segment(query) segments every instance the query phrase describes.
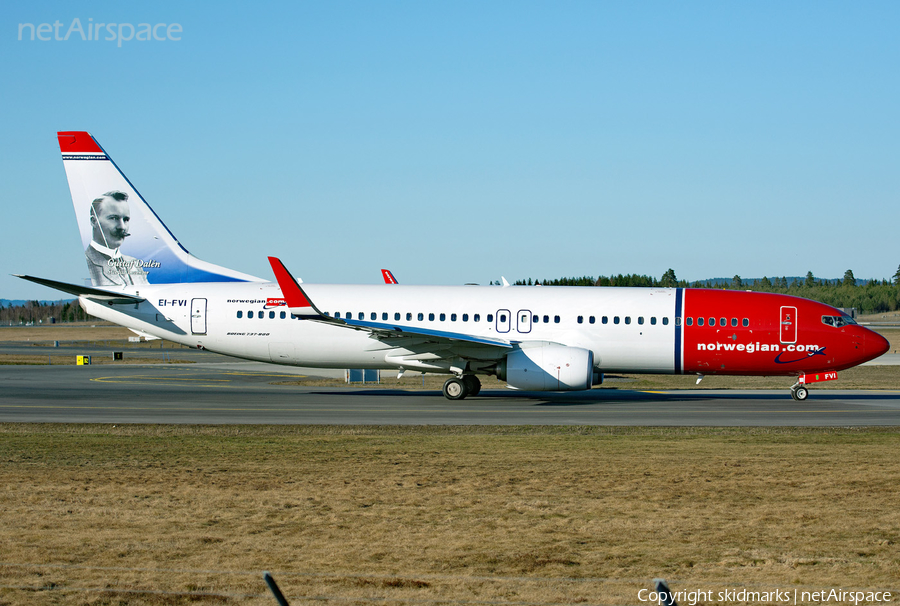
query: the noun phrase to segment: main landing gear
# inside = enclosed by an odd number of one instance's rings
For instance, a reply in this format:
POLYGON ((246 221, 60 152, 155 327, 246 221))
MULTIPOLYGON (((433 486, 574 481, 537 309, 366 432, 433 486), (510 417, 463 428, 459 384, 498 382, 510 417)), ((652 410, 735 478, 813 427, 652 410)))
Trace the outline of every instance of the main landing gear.
POLYGON ((807 399, 809 393, 808 390, 804 384, 798 382, 791 387, 791 397, 796 401, 803 401, 807 399))
POLYGON ((452 377, 445 382, 443 388, 443 393, 445 397, 451 400, 461 400, 468 396, 475 396, 480 392, 481 386, 480 380, 474 375, 464 375, 461 377, 452 377))

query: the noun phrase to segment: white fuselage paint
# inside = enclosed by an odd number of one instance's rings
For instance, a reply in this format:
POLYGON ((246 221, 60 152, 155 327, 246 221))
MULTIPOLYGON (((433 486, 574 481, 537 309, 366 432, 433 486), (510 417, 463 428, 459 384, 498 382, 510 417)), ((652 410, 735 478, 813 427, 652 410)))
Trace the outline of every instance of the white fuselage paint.
MULTIPOLYGON (((304 285, 304 289, 322 312, 371 320, 371 313, 377 314, 374 322, 507 340, 521 347, 547 342, 592 350, 595 368, 608 372, 675 373, 675 289, 647 288, 511 286, 304 285), (540 321, 519 322, 525 312, 540 321), (507 323, 500 321, 502 314, 509 314, 507 323)), ((417 354, 415 338, 381 341, 362 331, 291 317, 279 318, 285 307, 266 307, 266 301, 283 296, 277 283, 258 282, 153 285, 121 289, 147 299, 139 305, 106 305, 80 297, 81 304, 88 313, 148 334, 190 346, 245 359, 309 367, 399 369, 396 359, 417 354), (193 299, 206 299, 206 323, 198 324, 195 317, 193 327, 205 325, 206 334, 193 334, 191 314, 193 299)), ((497 360, 510 350, 481 347, 497 360)))

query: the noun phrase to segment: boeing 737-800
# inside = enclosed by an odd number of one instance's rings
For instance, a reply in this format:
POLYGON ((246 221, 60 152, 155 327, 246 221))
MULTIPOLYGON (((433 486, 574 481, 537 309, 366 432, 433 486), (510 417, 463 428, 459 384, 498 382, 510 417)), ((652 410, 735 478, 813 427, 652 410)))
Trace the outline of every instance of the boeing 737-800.
POLYGON ((76 295, 86 313, 120 324, 143 336, 163 339, 244 359, 307 367, 384 369, 448 374, 443 393, 452 400, 479 393, 479 375, 495 375, 514 389, 537 391, 586 390, 601 382, 605 372, 712 375, 778 375, 797 378, 790 392, 797 401, 807 398, 807 383, 837 378, 837 372, 880 356, 888 350, 888 341, 839 310, 820 303, 786 295, 706 289, 665 288, 481 286, 345 285, 305 284, 294 278, 279 259, 270 256, 274 282, 201 261, 188 253, 92 136, 85 132, 59 132, 58 138, 92 283, 91 287, 27 276, 23 278, 76 295))

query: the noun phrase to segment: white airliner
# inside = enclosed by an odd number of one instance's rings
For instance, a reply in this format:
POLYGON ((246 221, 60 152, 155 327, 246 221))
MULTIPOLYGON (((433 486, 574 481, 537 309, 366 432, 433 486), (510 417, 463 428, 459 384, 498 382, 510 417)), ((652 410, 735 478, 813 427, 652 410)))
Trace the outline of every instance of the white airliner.
POLYGON ((872 359, 888 351, 887 341, 831 306, 791 296, 706 289, 585 287, 352 285, 303 284, 292 276, 279 259, 270 257, 275 283, 199 260, 185 250, 97 142, 87 132, 59 132, 58 138, 93 286, 89 287, 28 276, 20 277, 76 295, 86 313, 123 325, 136 333, 245 359, 308 367, 394 369, 449 374, 442 392, 452 400, 480 393, 479 375, 495 375, 515 389, 538 391, 586 390, 601 382, 604 372, 683 374, 781 375, 799 377, 790 392, 796 400, 807 398, 807 383, 838 378, 836 372, 872 359))

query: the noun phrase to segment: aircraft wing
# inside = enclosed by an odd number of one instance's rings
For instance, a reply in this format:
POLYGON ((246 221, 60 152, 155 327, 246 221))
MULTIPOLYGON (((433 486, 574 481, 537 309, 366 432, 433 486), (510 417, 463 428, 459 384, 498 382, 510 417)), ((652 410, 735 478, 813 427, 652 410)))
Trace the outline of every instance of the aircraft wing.
POLYGON ((99 288, 82 286, 41 278, 26 275, 12 274, 17 277, 59 290, 63 292, 77 296, 84 296, 98 301, 121 304, 138 303, 145 301, 145 298, 118 292, 105 290, 99 288))
POLYGON ((514 345, 512 341, 496 338, 478 336, 461 333, 434 330, 388 323, 338 318, 326 315, 317 308, 297 281, 277 257, 268 257, 270 263, 291 314, 308 320, 321 322, 370 333, 373 337, 381 340, 410 338, 420 343, 434 343, 447 345, 458 344, 467 344, 512 349, 514 345))

